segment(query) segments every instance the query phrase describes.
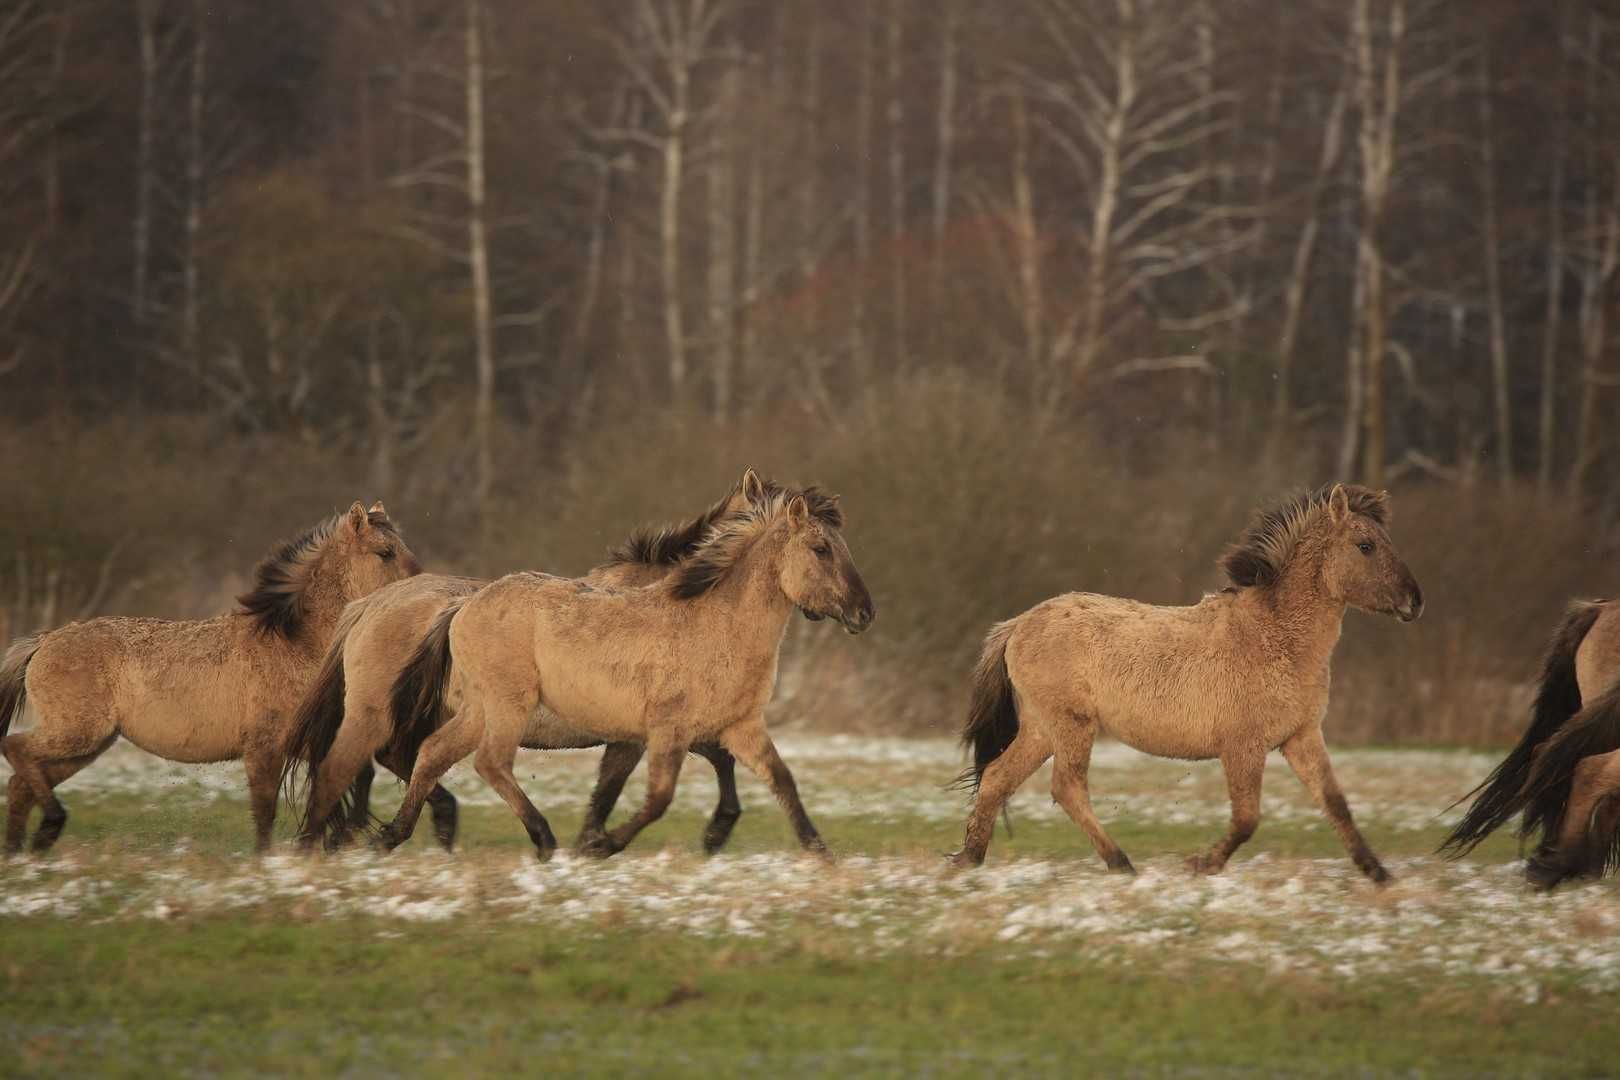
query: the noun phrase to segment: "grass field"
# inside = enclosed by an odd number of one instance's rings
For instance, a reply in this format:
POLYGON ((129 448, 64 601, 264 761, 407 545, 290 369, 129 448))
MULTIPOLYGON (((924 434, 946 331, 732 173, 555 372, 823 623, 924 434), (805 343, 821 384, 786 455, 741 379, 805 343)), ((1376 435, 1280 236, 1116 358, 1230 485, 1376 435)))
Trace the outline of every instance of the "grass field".
MULTIPOLYGON (((1382 891, 1362 881, 1279 760, 1268 775, 1262 830, 1221 877, 1193 878, 1180 865, 1225 827, 1224 785, 1217 767, 1150 760, 1118 747, 1099 747, 1092 775, 1098 812, 1141 871, 1135 878, 1109 875, 1035 778, 1013 803, 1014 836, 1000 832, 984 869, 952 875, 938 856, 959 842, 963 799, 942 787, 960 765, 948 742, 802 735, 780 744, 836 857, 826 862, 796 855, 786 823, 760 784, 744 780, 745 814, 725 855, 705 860, 697 841, 714 789, 703 762, 688 762, 675 810, 627 853, 603 864, 564 856, 538 864, 519 825, 473 774, 453 773, 449 786, 465 800, 461 851, 446 856, 419 839, 398 853, 254 859, 237 767, 171 767, 121 746, 61 790, 74 817, 51 858, 0 862, 0 1074, 495 1073, 1023 1073, 1609 1074, 1620 1067, 1620 891, 1613 880, 1537 895, 1522 887, 1513 843, 1501 839, 1455 865, 1430 856, 1449 819, 1436 813, 1484 774, 1493 759, 1473 752, 1340 751, 1335 759, 1354 811, 1398 880, 1382 891)), ((592 778, 594 753, 525 754, 519 775, 562 837, 571 837, 592 778)), ((378 782, 378 809, 389 811, 398 788, 378 782)))

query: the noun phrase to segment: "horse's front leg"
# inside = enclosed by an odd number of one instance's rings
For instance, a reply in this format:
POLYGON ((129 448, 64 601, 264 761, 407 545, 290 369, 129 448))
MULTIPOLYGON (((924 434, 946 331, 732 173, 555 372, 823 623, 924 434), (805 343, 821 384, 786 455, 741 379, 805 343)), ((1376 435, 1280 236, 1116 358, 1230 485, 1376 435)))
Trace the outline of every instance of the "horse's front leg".
POLYGON ((1246 746, 1226 752, 1221 759, 1227 782, 1231 809, 1231 821, 1226 835, 1205 853, 1188 858, 1187 867, 1196 873, 1210 874, 1219 873, 1225 866, 1232 854, 1253 835, 1258 826, 1260 815, 1260 800, 1265 761, 1265 748, 1256 746, 1246 746))
POLYGON ((810 819, 800 799, 793 776, 779 755, 764 726, 762 718, 729 728, 721 738, 722 745, 747 767, 769 785, 775 797, 789 817, 801 846, 808 851, 825 854, 827 848, 810 819))
POLYGON ((678 742, 655 739, 649 741, 647 748, 648 770, 648 789, 643 803, 631 819, 607 834, 605 843, 591 846, 588 850, 589 854, 608 855, 623 850, 646 826, 659 819, 666 811, 672 801, 681 767, 688 749, 686 745, 678 742))
POLYGON ((1281 747, 1285 759, 1320 809, 1325 813, 1357 867, 1373 882, 1383 884, 1390 880, 1390 876, 1366 843, 1354 822, 1346 800, 1333 773, 1320 726, 1311 724, 1288 739, 1281 747))
POLYGON ((703 847, 706 854, 713 854, 723 848, 742 812, 735 779, 735 758, 731 753, 716 743, 706 743, 693 746, 692 751, 709 761, 715 772, 719 796, 717 804, 703 834, 703 847))

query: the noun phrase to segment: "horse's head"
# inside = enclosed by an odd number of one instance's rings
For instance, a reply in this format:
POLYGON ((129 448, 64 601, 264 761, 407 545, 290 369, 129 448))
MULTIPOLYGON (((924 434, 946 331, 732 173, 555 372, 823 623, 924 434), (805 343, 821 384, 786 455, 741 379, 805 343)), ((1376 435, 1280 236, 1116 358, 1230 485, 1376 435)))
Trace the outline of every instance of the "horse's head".
POLYGON ((851 635, 864 631, 876 616, 873 601, 842 536, 834 498, 815 496, 826 500, 824 511, 813 513, 805 495, 797 494, 789 502, 786 515, 788 535, 782 552, 780 586, 787 598, 812 620, 835 616, 851 635))
POLYGON ((1334 486, 1327 503, 1325 549, 1320 577, 1332 598, 1371 612, 1396 616, 1405 623, 1420 617, 1424 604, 1421 587, 1394 547, 1386 527, 1387 513, 1385 499, 1365 490, 1334 486), (1352 506, 1352 494, 1376 500, 1377 512, 1360 512, 1352 506))
POLYGON ((332 538, 332 566, 337 569, 343 595, 348 599, 358 599, 390 583, 421 573, 422 567, 388 516, 381 502, 376 502, 368 512, 357 500, 344 515, 332 538))

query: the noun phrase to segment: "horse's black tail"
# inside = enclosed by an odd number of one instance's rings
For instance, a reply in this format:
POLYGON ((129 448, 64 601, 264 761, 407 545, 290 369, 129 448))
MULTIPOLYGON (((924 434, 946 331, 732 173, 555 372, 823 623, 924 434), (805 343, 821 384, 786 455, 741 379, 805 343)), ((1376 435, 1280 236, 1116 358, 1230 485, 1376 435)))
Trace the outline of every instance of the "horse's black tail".
POLYGON ((1526 807, 1526 788, 1540 747, 1581 709, 1582 701, 1576 677, 1575 656, 1584 638, 1604 608, 1603 602, 1579 602, 1571 605, 1548 645, 1530 725, 1518 744, 1481 784, 1457 802, 1473 797, 1473 805, 1440 847, 1442 853, 1454 858, 1465 854, 1526 807))
POLYGON ((451 621, 467 599, 463 598, 452 602, 438 614, 410 659, 394 681, 390 694, 390 709, 392 732, 389 750, 400 768, 407 771, 413 768, 421 744, 441 725, 445 696, 452 664, 449 635, 451 621))
POLYGON ((42 631, 33 635, 19 639, 6 652, 0 662, 0 737, 5 737, 15 716, 21 713, 26 701, 26 671, 31 660, 43 643, 46 633, 42 631))
MULTIPOLYGON (((1526 789, 1522 833, 1527 836, 1539 831, 1544 845, 1557 842, 1573 793, 1575 768, 1587 758, 1620 750, 1620 685, 1615 685, 1585 708, 1538 752, 1526 789)), ((1584 854, 1568 853, 1576 857, 1579 873, 1599 873, 1620 864, 1620 833, 1615 836, 1588 836, 1584 854)))
POLYGON ((346 608, 316 676, 295 713, 288 733, 280 786, 289 805, 295 805, 300 786, 308 786, 307 801, 298 829, 299 836, 308 837, 333 825, 341 810, 334 810, 327 822, 313 822, 309 816, 313 809, 314 781, 333 745, 344 718, 346 684, 344 658, 347 637, 366 609, 366 600, 352 603, 346 608), (307 770, 309 784, 301 784, 300 773, 307 770))
POLYGON ((964 746, 972 747, 974 763, 957 778, 957 784, 975 793, 987 767, 1007 750, 1018 734, 1019 720, 1015 692, 1007 669, 1005 651, 1016 622, 1010 620, 994 626, 988 636, 973 675, 971 703, 962 738, 964 746))

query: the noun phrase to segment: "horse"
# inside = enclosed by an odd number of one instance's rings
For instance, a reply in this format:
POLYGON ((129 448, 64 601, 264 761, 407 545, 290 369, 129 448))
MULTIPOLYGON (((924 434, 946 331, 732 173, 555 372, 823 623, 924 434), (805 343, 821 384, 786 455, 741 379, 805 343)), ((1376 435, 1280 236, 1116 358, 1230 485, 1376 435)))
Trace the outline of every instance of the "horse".
POLYGON ((256 567, 253 588, 238 598, 238 610, 201 622, 107 616, 37 634, 14 643, 0 665, 0 749, 15 771, 9 783, 5 851, 13 854, 22 848, 29 813, 36 802, 44 807, 32 849, 47 851, 61 835, 68 813, 52 789, 90 764, 121 736, 150 753, 178 762, 199 763, 241 759, 245 765, 258 852, 269 846, 287 726, 349 602, 390 583, 420 573, 420 565, 379 501, 369 511, 357 501, 346 513, 332 517, 276 549, 256 567), (33 702, 37 722, 29 732, 5 734, 27 699, 33 702))
POLYGON ((1521 843, 1540 835, 1540 842, 1525 866, 1529 882, 1546 890, 1571 877, 1599 876, 1620 866, 1620 600, 1574 602, 1567 610, 1545 650, 1531 722, 1518 744, 1479 786, 1458 802, 1473 798, 1470 809, 1441 845, 1441 852, 1454 859, 1465 854, 1522 811, 1518 833, 1521 843))
POLYGON ((1134 873, 1130 860, 1104 829, 1091 808, 1087 774, 1094 739, 1103 732, 1147 754, 1190 760, 1221 760, 1231 803, 1230 829, 1206 852, 1187 859, 1189 870, 1216 874, 1257 828, 1266 754, 1278 747, 1365 875, 1379 884, 1390 878, 1357 829, 1329 761, 1322 728, 1329 698, 1330 664, 1347 606, 1415 621, 1423 610, 1422 590, 1390 541, 1388 494, 1342 483, 1286 498, 1261 511, 1220 561, 1230 585, 1193 606, 1158 606, 1096 594, 1070 593, 1046 601, 990 629, 975 671, 964 739, 974 764, 958 779, 976 794, 962 849, 949 857, 957 867, 978 866, 985 857, 997 813, 1011 794, 1048 759, 1055 756, 1051 792, 1112 871, 1134 873))
MULTIPOLYGON (((306 762, 312 782, 299 833, 304 847, 313 847, 323 834, 328 847, 337 847, 366 816, 361 805, 339 810, 339 797, 347 790, 357 790, 372 757, 408 781, 413 761, 402 758, 390 725, 389 696, 393 683, 436 617, 450 605, 470 596, 488 582, 461 577, 423 574, 384 588, 352 604, 292 724, 283 781, 290 791, 306 762)), ((582 580, 595 585, 634 587, 662 579, 692 553, 714 524, 783 489, 749 468, 731 491, 698 515, 679 524, 637 530, 582 580)), ((608 742, 576 846, 587 849, 605 830, 605 822, 644 750, 639 741, 608 742)), ((720 799, 701 837, 705 852, 714 853, 724 846, 742 812, 731 754, 714 743, 693 746, 715 769, 720 799)), ((577 733, 542 707, 533 715, 520 743, 526 749, 590 748, 604 741, 577 733)), ((437 785, 428 795, 438 841, 448 850, 454 842, 456 802, 450 793, 437 785)))
POLYGON ((835 497, 813 489, 783 490, 712 526, 697 550, 661 582, 624 589, 535 573, 518 573, 498 580, 441 612, 393 687, 390 710, 396 736, 420 746, 410 784, 395 818, 379 832, 378 844, 390 850, 410 836, 427 792, 450 765, 475 752, 475 768, 520 818, 542 861, 557 847, 548 823, 512 777, 512 763, 534 709, 541 704, 581 734, 607 741, 632 741, 645 745, 649 763, 647 797, 633 817, 587 846, 588 854, 620 852, 670 805, 685 753, 694 743, 717 742, 768 784, 807 852, 827 851, 766 728, 764 710, 773 690, 785 624, 795 608, 814 618, 835 617, 851 635, 865 631, 876 617, 873 601, 842 536, 843 516, 835 497), (452 719, 433 730, 452 681, 462 703, 452 719))

